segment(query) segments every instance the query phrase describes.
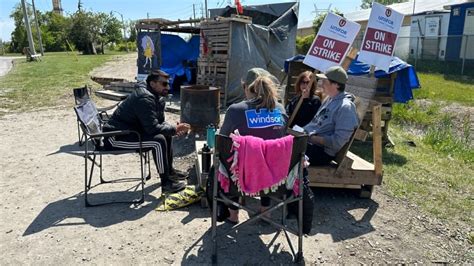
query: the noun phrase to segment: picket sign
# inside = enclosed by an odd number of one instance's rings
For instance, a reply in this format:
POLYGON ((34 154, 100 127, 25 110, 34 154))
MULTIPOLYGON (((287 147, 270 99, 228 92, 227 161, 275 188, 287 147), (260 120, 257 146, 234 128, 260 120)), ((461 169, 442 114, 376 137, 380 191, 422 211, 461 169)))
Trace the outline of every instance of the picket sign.
POLYGON ((380 4, 374 2, 372 8, 367 27, 359 54, 358 60, 367 64, 374 65, 378 68, 388 72, 394 51, 398 35, 403 21, 404 15, 380 4))
POLYGON ((330 12, 327 15, 321 26, 319 31, 314 40, 303 62, 303 63, 316 69, 324 73, 329 67, 341 65, 341 64, 345 57, 360 29, 360 25, 330 12))

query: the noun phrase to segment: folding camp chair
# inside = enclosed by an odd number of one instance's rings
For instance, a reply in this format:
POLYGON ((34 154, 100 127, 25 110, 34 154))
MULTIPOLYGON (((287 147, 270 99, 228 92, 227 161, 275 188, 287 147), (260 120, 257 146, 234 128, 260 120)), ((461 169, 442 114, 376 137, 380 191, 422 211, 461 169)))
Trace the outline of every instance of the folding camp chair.
MULTIPOLYGON (((90 96, 91 90, 91 88, 86 85, 84 87, 76 88, 73 89, 73 93, 76 107, 77 106, 83 104, 86 102, 91 100, 90 96)), ((110 106, 101 108, 97 108, 97 109, 102 120, 108 120, 109 116, 106 111, 109 111, 116 107, 120 102, 110 106)), ((81 134, 80 123, 78 119, 77 124, 77 130, 78 134, 79 146, 83 145, 85 139, 85 135, 81 134)))
POLYGON ((296 166, 298 166, 297 178, 299 182, 294 183, 299 185, 300 194, 296 196, 292 193, 288 196, 288 191, 285 184, 278 187, 277 191, 264 194, 260 192, 260 196, 266 196, 271 198, 276 203, 263 212, 259 212, 232 200, 229 198, 237 194, 242 197, 246 196, 238 191, 232 181, 229 193, 225 193, 218 189, 218 170, 221 163, 228 172, 232 163, 228 159, 232 156, 231 149, 233 142, 231 138, 221 135, 216 135, 216 143, 214 155, 215 171, 213 179, 212 195, 212 239, 213 243, 212 260, 213 264, 217 263, 217 201, 222 202, 225 204, 232 205, 241 209, 248 211, 253 217, 232 227, 232 228, 222 235, 226 235, 235 230, 258 219, 262 219, 284 232, 295 261, 299 263, 303 258, 302 242, 303 230, 303 171, 304 155, 308 139, 307 135, 294 136, 289 172, 296 166), (286 225, 287 205, 296 201, 298 205, 298 224, 296 230, 286 225), (279 223, 266 216, 264 216, 282 207, 282 213, 281 222, 279 223), (288 232, 298 236, 298 249, 296 253, 288 234, 288 232))
POLYGON ((78 121, 85 137, 84 142, 85 174, 85 204, 87 207, 92 206, 96 206, 113 203, 134 203, 139 204, 144 202, 144 186, 145 180, 149 178, 150 172, 150 160, 148 151, 142 148, 142 144, 140 136, 138 132, 129 130, 124 130, 108 132, 102 132, 102 121, 98 111, 91 99, 74 108, 78 121), (99 169, 100 184, 109 183, 127 182, 140 181, 136 188, 141 187, 141 196, 139 199, 131 201, 118 201, 96 204, 91 204, 88 198, 89 192, 92 188, 91 183, 95 167, 96 165, 99 169), (140 156, 140 168, 141 178, 126 178, 116 179, 112 181, 107 181, 103 179, 102 170, 102 155, 112 155, 135 154, 138 153, 140 156), (121 150, 113 151, 105 150, 103 146, 103 137, 127 135, 133 134, 137 135, 140 144, 138 150, 121 150), (147 167, 148 163, 148 177, 145 177, 145 170, 147 167), (90 172, 88 162, 90 161, 91 163, 90 172), (96 157, 100 157, 97 163, 96 157))

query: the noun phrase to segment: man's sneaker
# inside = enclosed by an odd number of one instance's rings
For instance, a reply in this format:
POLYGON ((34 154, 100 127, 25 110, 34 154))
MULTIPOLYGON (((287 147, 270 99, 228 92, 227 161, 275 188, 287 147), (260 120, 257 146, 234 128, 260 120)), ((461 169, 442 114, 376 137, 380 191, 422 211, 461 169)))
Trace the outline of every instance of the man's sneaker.
POLYGON ((182 190, 186 187, 186 183, 178 181, 170 180, 170 181, 163 185, 162 188, 162 193, 173 193, 178 192, 182 190))
POLYGON ((185 172, 179 170, 173 169, 172 169, 169 176, 171 180, 175 180, 182 181, 186 180, 188 178, 188 174, 185 172))

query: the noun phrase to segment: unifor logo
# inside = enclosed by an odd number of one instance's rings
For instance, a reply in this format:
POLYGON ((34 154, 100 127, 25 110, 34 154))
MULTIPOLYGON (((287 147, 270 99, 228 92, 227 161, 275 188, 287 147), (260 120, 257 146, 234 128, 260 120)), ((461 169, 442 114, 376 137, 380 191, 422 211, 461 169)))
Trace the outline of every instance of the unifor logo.
POLYGON ((387 17, 390 17, 392 13, 392 10, 390 9, 386 9, 385 14, 387 17))
POLYGON ((346 24, 346 20, 342 19, 339 21, 339 26, 342 27, 344 27, 346 24))

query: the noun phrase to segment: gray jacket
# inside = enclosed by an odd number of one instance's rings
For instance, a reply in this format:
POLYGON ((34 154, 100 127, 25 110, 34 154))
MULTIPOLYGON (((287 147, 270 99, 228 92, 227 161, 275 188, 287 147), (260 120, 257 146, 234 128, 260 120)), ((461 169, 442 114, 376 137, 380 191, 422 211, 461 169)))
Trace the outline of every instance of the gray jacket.
POLYGON ((324 149, 327 154, 333 156, 348 142, 352 134, 359 124, 359 120, 357 114, 355 105, 353 102, 353 97, 350 93, 342 92, 332 98, 327 98, 324 102, 311 122, 304 127, 305 131, 310 135, 316 135, 324 138, 324 149))

